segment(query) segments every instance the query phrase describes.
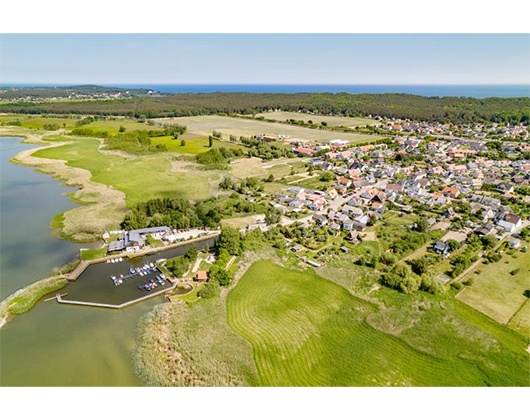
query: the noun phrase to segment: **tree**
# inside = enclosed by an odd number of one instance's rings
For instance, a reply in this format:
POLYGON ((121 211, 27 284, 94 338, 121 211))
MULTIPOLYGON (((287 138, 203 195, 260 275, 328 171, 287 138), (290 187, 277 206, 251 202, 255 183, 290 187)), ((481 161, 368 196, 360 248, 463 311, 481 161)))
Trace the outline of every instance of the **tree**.
POLYGON ((221 249, 225 249, 229 254, 233 255, 237 255, 239 252, 241 239, 240 237, 240 233, 237 229, 230 227, 223 227, 217 242, 217 246, 221 249))
POLYGON ((213 265, 209 272, 209 282, 216 283, 223 287, 227 286, 231 283, 232 279, 232 275, 227 271, 223 268, 217 265, 213 265))
POLYGON ((209 146, 207 147, 211 147, 209 148, 213 147, 213 137, 211 136, 209 136, 209 146))
POLYGON ((121 133, 124 133, 126 130, 127 129, 123 126, 120 126, 118 131, 121 133))
POLYGON ((323 182, 327 182, 331 181, 335 179, 335 175, 331 172, 329 171, 323 172, 319 180, 323 182))
POLYGON ((425 217, 421 217, 416 224, 416 227, 419 232, 424 232, 428 229, 429 225, 428 219, 425 217))
POLYGON ((270 225, 276 224, 276 223, 280 222, 282 214, 280 210, 273 208, 267 210, 265 217, 265 221, 270 225))
POLYGON ((460 246, 459 242, 453 239, 450 239, 446 242, 449 247, 451 252, 460 248, 460 246))
POLYGON ((194 261, 197 259, 198 253, 194 243, 192 243, 189 248, 186 254, 186 258, 190 261, 194 261))
POLYGON ((182 139, 180 143, 180 146, 183 147, 184 147, 186 143, 184 139, 182 139))
POLYGON ((266 182, 274 182, 275 179, 273 174, 271 173, 267 179, 266 182))
POLYGON ((218 297, 220 293, 220 287, 218 283, 216 282, 206 282, 208 283, 203 284, 197 293, 197 294, 200 298, 207 299, 218 297))

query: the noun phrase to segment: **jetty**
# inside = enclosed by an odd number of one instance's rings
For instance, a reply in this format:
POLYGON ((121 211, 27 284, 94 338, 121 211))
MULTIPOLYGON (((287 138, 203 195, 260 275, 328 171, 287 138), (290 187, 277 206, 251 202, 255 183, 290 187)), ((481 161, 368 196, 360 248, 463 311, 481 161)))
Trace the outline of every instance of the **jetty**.
POLYGON ((71 281, 75 281, 86 269, 91 263, 91 261, 83 260, 82 260, 78 266, 71 272, 66 276, 67 280, 71 281))

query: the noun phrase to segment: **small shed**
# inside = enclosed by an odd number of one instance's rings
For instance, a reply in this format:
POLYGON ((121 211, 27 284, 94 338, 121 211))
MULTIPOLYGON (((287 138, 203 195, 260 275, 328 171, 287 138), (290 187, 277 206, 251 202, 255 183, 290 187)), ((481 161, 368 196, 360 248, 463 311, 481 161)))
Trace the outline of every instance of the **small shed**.
POLYGON ((203 270, 199 271, 198 271, 196 275, 196 280, 200 282, 204 282, 208 280, 208 278, 207 271, 203 270))

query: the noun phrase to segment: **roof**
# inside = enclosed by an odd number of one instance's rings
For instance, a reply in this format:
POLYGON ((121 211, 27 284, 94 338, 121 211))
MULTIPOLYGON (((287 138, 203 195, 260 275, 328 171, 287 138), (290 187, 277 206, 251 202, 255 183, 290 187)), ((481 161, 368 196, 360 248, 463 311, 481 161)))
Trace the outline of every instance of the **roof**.
POLYGON ((207 280, 207 271, 204 271, 202 270, 197 272, 197 280, 207 280))
POLYGON ((510 213, 509 213, 504 216, 503 220, 509 223, 515 224, 519 223, 520 219, 521 218, 517 215, 510 213))

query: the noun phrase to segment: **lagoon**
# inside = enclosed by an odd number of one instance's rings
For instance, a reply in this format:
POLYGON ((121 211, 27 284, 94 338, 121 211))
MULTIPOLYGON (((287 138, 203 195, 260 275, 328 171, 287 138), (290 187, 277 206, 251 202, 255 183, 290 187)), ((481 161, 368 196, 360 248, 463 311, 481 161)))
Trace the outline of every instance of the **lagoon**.
MULTIPOLYGON (((142 386, 134 371, 132 355, 135 347, 136 327, 139 319, 155 305, 165 301, 163 297, 156 297, 121 310, 75 306, 41 301, 28 313, 12 318, 0 331, 0 386, 142 386)), ((21 143, 22 138, 0 137, 0 188, 0 224, 1 252, 0 277, 2 299, 18 289, 49 275, 54 268, 76 258, 80 247, 85 246, 59 239, 52 234, 49 225, 53 216, 75 206, 65 194, 75 189, 63 187, 59 182, 48 175, 36 172, 34 168, 10 164, 9 159, 19 152, 36 146, 21 143)), ((87 283, 71 283, 60 293, 76 292, 87 287, 87 283)), ((181 247, 178 252, 186 253, 187 247, 181 247)))

